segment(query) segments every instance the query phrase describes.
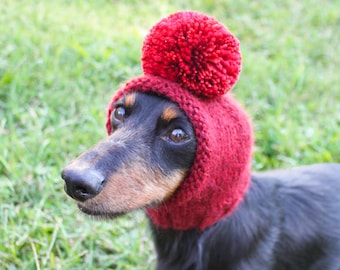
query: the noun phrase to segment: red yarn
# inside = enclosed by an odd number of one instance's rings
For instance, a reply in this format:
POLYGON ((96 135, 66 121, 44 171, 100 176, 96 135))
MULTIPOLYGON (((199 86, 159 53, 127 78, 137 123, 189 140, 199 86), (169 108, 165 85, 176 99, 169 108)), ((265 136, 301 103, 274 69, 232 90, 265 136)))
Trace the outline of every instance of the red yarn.
POLYGON ((241 58, 238 48, 238 42, 226 29, 213 19, 201 14, 190 12, 179 12, 163 20, 154 27, 144 43, 142 60, 145 75, 130 81, 114 96, 109 106, 106 127, 109 134, 111 133, 110 116, 115 102, 126 93, 134 92, 149 93, 165 97, 174 102, 185 112, 194 127, 197 143, 196 156, 192 167, 188 175, 173 196, 155 208, 148 208, 146 211, 156 225, 165 228, 184 230, 195 228, 205 229, 231 213, 239 204, 248 188, 250 180, 250 169, 253 139, 251 125, 247 115, 231 96, 221 95, 228 91, 236 81, 241 68, 241 58))
POLYGON ((224 26, 214 19, 203 14, 192 12, 178 12, 162 20, 152 28, 149 34, 145 39, 142 50, 142 66, 145 74, 149 74, 159 76, 170 80, 176 82, 201 96, 212 97, 223 95, 233 87, 237 80, 241 69, 241 55, 239 49, 239 42, 224 26))

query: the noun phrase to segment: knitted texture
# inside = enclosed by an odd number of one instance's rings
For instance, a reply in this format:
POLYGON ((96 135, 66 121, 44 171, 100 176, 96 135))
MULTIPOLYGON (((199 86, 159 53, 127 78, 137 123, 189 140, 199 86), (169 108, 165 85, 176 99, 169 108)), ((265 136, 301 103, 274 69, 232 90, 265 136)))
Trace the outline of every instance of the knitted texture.
POLYGON ((222 25, 214 19, 199 13, 191 12, 178 12, 162 20, 151 29, 150 34, 146 37, 142 50, 142 64, 144 76, 132 79, 114 96, 109 106, 106 127, 110 135, 111 131, 110 118, 115 102, 126 93, 135 92, 154 94, 168 99, 178 104, 181 109, 186 113, 194 128, 197 142, 196 154, 192 168, 174 195, 156 207, 146 209, 148 214, 156 225, 160 227, 181 230, 196 228, 203 230, 229 214, 234 210, 242 199, 249 186, 251 157, 253 140, 250 120, 244 111, 230 95, 225 95, 237 81, 241 68, 241 56, 237 39, 222 25))
POLYGON ((181 12, 170 15, 169 17, 162 20, 151 29, 149 34, 145 39, 142 50, 142 67, 145 74, 150 74, 162 77, 178 83, 199 95, 210 97, 214 97, 224 94, 231 89, 237 80, 241 69, 241 55, 239 49, 239 42, 224 26, 214 19, 202 14, 191 12, 181 12))

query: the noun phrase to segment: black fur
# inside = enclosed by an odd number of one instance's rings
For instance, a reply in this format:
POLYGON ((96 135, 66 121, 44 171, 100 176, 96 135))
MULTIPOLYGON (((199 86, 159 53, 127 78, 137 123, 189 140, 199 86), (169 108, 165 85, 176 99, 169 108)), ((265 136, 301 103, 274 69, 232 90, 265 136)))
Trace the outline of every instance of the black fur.
POLYGON ((192 230, 184 232, 179 232, 157 228, 150 222, 155 240, 155 244, 158 255, 158 262, 157 269, 161 270, 174 269, 216 270, 239 269, 264 270, 268 269, 277 270, 340 270, 340 164, 318 164, 287 170, 279 170, 253 174, 251 186, 244 200, 235 212, 226 218, 204 231, 192 230))
MULTIPOLYGON (((157 254, 157 270, 164 270, 307 270, 340 270, 340 164, 318 164, 291 169, 271 171, 253 174, 250 188, 241 204, 232 214, 204 231, 197 230, 179 231, 157 228, 150 219, 150 226, 152 230, 157 254)), ((132 107, 126 108, 124 120, 112 118, 112 125, 114 133, 118 130, 132 131, 128 138, 124 137, 124 143, 118 143, 120 134, 104 140, 80 157, 63 171, 62 176, 65 180, 67 193, 80 202, 84 202, 97 196, 105 188, 107 176, 112 175, 127 163, 132 161, 141 154, 151 170, 158 168, 165 177, 175 170, 189 170, 195 154, 196 143, 192 127, 186 116, 181 112, 175 120, 169 122, 162 120, 160 116, 165 108, 172 105, 170 101, 157 97, 144 94, 136 94, 136 101, 132 107), (177 144, 166 138, 175 128, 181 128, 190 136, 187 142, 177 144)), ((117 217, 125 212, 101 212, 80 207, 82 211, 92 215, 100 215, 108 217, 117 217)), ((116 104, 117 108, 124 105, 124 99, 116 104)), ((99 199, 95 206, 101 209, 99 199)), ((140 208, 147 206, 142 204, 140 208)), ((149 202, 154 204, 159 202, 149 202)))

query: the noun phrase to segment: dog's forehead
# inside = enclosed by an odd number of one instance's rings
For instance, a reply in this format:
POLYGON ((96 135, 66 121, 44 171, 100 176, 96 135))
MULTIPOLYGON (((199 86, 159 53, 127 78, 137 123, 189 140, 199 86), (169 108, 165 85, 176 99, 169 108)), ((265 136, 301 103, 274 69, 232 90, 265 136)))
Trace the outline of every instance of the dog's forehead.
POLYGON ((179 108, 178 104, 166 98, 157 95, 144 93, 132 92, 133 93, 128 93, 124 95, 116 102, 124 105, 124 107, 131 108, 135 106, 140 106, 146 109, 150 110, 154 109, 158 111, 162 119, 166 121, 170 121, 175 118, 177 118, 186 114, 179 108))

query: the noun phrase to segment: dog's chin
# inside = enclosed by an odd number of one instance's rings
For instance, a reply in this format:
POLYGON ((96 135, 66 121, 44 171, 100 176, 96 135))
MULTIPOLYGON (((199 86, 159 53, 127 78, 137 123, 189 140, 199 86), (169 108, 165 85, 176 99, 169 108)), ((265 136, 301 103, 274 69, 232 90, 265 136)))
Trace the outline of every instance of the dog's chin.
POLYGON ((95 218, 102 219, 114 219, 122 216, 126 214, 125 212, 107 212, 99 211, 95 209, 91 209, 83 206, 84 205, 78 204, 78 207, 80 211, 87 215, 91 216, 95 218))

